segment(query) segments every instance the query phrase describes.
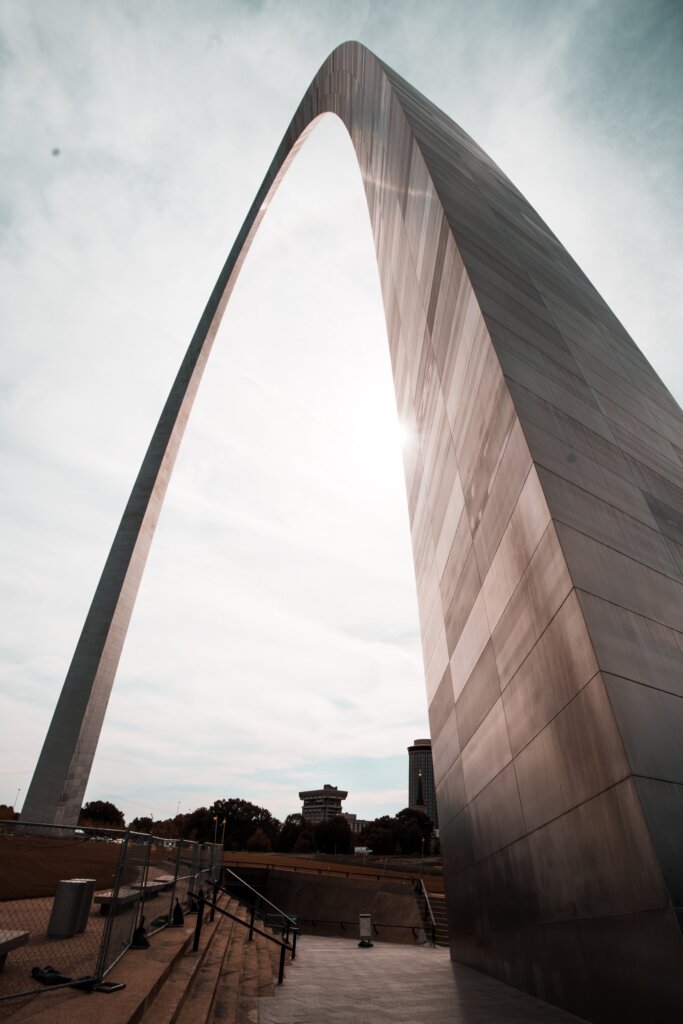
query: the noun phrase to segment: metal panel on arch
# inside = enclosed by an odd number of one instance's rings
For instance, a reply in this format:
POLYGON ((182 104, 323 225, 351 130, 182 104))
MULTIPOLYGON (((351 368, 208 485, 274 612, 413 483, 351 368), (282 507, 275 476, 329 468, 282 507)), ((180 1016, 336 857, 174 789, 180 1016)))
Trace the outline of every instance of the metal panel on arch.
POLYGON ((320 113, 335 112, 348 128, 362 173, 377 252, 399 414, 416 423, 420 444, 407 458, 406 477, 454 957, 597 1021, 670 1021, 683 1006, 683 946, 677 917, 683 901, 683 417, 671 395, 566 251, 507 178, 460 128, 361 45, 348 42, 334 51, 318 72, 290 125, 209 300, 147 452, 84 627, 25 805, 24 819, 75 822, 144 564, 187 417, 226 302, 267 203, 300 143, 320 113))

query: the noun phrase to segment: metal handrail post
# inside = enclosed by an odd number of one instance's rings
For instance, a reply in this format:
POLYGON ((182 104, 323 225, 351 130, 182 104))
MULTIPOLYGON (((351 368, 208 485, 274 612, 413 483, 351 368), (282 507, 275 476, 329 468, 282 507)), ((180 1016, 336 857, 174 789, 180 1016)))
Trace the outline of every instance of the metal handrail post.
POLYGON ((217 902, 218 886, 217 880, 213 885, 213 892, 211 905, 210 916, 209 921, 213 922, 215 918, 215 911, 217 902))
POLYGON ((293 928, 292 935, 292 952, 291 959, 294 960, 296 956, 296 949, 298 930, 293 928))
POLYGON ((278 985, 282 985, 284 977, 285 951, 286 947, 283 945, 281 946, 278 979, 278 985))
POLYGON ((248 940, 250 943, 253 939, 254 924, 255 914, 255 909, 252 905, 250 912, 250 924, 248 940))
POLYGON ((200 898, 195 901, 198 903, 197 917, 193 943, 193 953, 198 951, 202 927, 204 910, 204 900, 200 898))

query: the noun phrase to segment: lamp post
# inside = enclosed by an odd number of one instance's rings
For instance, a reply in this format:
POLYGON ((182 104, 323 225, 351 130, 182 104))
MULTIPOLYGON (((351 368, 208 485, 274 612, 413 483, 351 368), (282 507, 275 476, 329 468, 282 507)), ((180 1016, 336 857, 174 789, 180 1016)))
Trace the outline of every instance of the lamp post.
POLYGON ((19 796, 22 788, 18 788, 17 792, 13 806, 13 811, 15 812, 17 811, 17 807, 19 796))
POLYGON ((218 817, 216 814, 214 817, 213 815, 214 827, 214 845, 217 845, 217 835, 218 821, 218 817))
POLYGON ((226 828, 226 819, 224 816, 222 823, 222 833, 221 844, 224 851, 225 830, 226 828))

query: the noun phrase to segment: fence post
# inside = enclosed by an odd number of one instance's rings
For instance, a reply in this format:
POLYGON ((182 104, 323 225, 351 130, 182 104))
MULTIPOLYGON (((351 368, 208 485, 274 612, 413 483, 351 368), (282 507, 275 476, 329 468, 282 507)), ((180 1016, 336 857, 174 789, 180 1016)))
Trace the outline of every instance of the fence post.
POLYGON ((179 871, 181 861, 182 839, 178 839, 176 845, 176 853, 174 875, 173 884, 172 882, 169 909, 169 920, 172 919, 179 871))
POLYGON ((94 974, 100 981, 105 974, 107 954, 117 906, 119 890, 129 842, 129 834, 127 830, 122 841, 112 892, 112 901, 102 935, 98 957, 94 974))
POLYGON ((213 892, 211 906, 210 917, 210 921, 213 922, 215 917, 215 913, 217 901, 218 887, 218 883, 216 880, 213 885, 213 892))
POLYGON ((144 916, 144 908, 146 892, 146 888, 148 881, 149 868, 151 857, 152 836, 150 835, 148 840, 145 844, 145 855, 141 881, 140 898, 138 906, 138 912, 136 915, 136 927, 142 924, 144 916), (139 913, 139 921, 137 919, 139 913))
POLYGON ((197 899, 198 906, 197 915, 193 945, 193 953, 198 951, 201 932, 202 928, 204 908, 204 901, 201 899, 197 899))

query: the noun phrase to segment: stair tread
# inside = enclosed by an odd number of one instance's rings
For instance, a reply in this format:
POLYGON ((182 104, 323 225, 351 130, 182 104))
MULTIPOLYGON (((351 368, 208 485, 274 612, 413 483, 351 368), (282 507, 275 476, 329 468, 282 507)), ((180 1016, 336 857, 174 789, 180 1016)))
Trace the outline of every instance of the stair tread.
MULTIPOLYGON (((140 1024, 254 1024, 258 1019, 258 1000, 273 995, 279 969, 280 947, 258 932, 254 933, 252 942, 248 942, 248 928, 222 915, 218 915, 214 923, 209 922, 207 908, 199 953, 193 953, 190 946, 178 961, 141 1019, 140 1024)), ((233 897, 223 907, 241 918, 241 922, 248 923, 248 913, 233 897)), ((259 922, 257 927, 272 935, 271 929, 259 922)))
MULTIPOLYGON (((194 1024, 198 1021, 206 1020, 213 1004, 217 979, 234 940, 235 933, 240 930, 239 926, 229 918, 219 915, 219 920, 214 939, 205 951, 201 964, 192 978, 181 1004, 177 1009, 169 1024, 194 1024)), ((231 912, 236 912, 238 906, 231 899, 225 907, 231 912)))
POLYGON ((141 1019, 141 1024, 173 1024, 178 1018, 179 1012, 184 1004, 193 986, 193 982, 201 969, 207 957, 226 941, 226 929, 221 933, 221 924, 224 919, 220 917, 215 925, 207 924, 204 934, 209 936, 203 951, 192 953, 191 944, 179 960, 141 1019))
POLYGON ((259 997, 265 997, 272 996, 274 988, 274 981, 273 964, 269 950, 267 940, 262 939, 258 944, 257 949, 259 968, 258 991, 259 997))

